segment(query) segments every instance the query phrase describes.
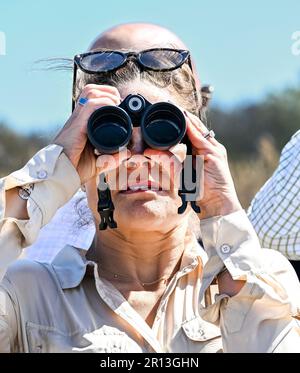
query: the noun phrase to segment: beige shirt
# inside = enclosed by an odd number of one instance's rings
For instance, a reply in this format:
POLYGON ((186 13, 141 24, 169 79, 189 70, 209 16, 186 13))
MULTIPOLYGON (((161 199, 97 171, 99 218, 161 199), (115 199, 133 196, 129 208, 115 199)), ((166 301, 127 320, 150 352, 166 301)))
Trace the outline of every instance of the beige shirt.
POLYGON ((18 260, 23 248, 34 242, 41 227, 51 219, 57 209, 69 200, 81 184, 77 173, 59 146, 50 145, 35 155, 24 168, 0 180, 0 274, 2 281, 0 287, 0 352, 234 352, 300 352, 300 325, 296 318, 300 313, 300 286, 296 275, 288 261, 278 252, 261 249, 256 235, 244 211, 236 212, 226 216, 200 221, 205 251, 199 246, 195 238, 185 242, 185 250, 179 270, 169 284, 160 302, 152 329, 109 282, 99 277, 96 262, 86 260, 79 250, 67 245, 49 265, 26 260, 18 260), (30 183, 35 185, 28 201, 29 220, 23 221, 10 218, 4 219, 5 203, 5 190, 30 183), (243 279, 247 282, 238 294, 231 298, 224 294, 217 294, 212 305, 206 308, 203 301, 205 291, 225 264, 233 279, 243 279), (93 276, 88 275, 87 266, 93 267, 93 276))

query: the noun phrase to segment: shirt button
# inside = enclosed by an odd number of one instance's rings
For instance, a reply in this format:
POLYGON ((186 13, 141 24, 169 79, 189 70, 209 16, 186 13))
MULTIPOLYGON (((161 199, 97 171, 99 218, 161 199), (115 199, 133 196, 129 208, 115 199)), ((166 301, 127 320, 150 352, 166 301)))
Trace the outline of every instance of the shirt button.
POLYGON ((220 248, 220 249, 223 254, 227 254, 231 251, 231 247, 227 244, 223 244, 220 248))
POLYGON ((41 170, 37 172, 37 175, 38 179, 46 179, 48 175, 47 172, 48 171, 42 170, 41 170))

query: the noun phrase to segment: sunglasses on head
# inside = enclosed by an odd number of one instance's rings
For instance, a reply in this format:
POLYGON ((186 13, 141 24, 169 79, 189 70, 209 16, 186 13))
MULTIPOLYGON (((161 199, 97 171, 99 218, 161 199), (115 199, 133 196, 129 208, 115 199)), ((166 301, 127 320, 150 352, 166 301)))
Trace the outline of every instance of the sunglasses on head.
MULTIPOLYGON (((97 74, 113 72, 122 67, 125 66, 128 61, 133 60, 139 65, 142 70, 147 70, 161 72, 171 71, 177 69, 187 62, 193 72, 192 65, 189 51, 169 48, 153 48, 138 52, 126 52, 107 50, 101 50, 79 54, 74 57, 73 93, 73 97, 75 97, 75 91, 77 75, 77 70, 78 68, 84 72, 90 74, 97 74)), ((75 103, 73 98, 72 107, 74 111, 75 103)))

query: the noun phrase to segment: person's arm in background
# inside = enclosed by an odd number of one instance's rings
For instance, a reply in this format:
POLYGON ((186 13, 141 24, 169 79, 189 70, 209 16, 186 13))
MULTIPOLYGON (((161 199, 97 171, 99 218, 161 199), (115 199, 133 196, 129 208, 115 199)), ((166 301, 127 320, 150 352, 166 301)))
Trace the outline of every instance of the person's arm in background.
POLYGON ((253 225, 260 240, 262 247, 273 249, 279 251, 289 259, 293 261, 300 261, 300 131, 298 131, 291 139, 282 151, 278 168, 271 177, 255 196, 248 211, 248 216, 253 225))

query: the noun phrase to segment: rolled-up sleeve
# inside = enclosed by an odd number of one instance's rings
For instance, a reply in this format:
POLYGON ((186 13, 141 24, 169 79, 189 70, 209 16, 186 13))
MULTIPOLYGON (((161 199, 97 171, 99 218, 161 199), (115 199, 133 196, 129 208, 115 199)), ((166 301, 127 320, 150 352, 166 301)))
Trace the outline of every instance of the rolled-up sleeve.
POLYGON ((206 317, 214 322, 218 319, 222 333, 224 352, 300 352, 300 330, 299 323, 296 318, 300 313, 300 285, 296 274, 289 262, 283 255, 275 251, 261 248, 256 234, 244 211, 239 211, 226 216, 210 218, 201 222, 201 229, 204 246, 209 258, 208 263, 214 263, 209 268, 220 268, 225 265, 233 279, 247 281, 238 294, 232 297, 222 294, 216 295, 216 303, 207 310, 206 317))
POLYGON ((77 172, 67 157, 63 152, 63 147, 56 145, 50 145, 40 151, 21 169, 0 180, 0 282, 3 277, 7 266, 13 261, 19 257, 23 248, 28 246, 34 242, 38 235, 40 228, 49 222, 59 207, 66 203, 75 193, 80 188, 80 179, 77 172), (5 218, 6 198, 6 191, 19 186, 26 186, 31 184, 32 188, 27 204, 29 220, 20 220, 8 217, 5 218))

